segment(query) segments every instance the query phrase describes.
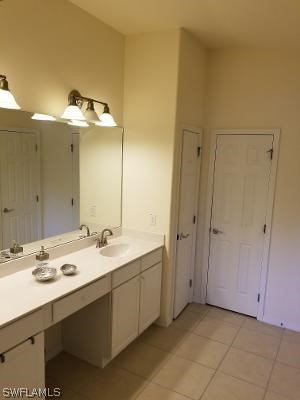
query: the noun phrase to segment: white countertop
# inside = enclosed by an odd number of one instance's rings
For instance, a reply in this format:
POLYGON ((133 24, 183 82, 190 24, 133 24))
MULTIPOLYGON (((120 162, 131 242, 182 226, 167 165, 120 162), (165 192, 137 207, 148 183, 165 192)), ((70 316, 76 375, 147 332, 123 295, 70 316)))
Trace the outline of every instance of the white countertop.
POLYGON ((105 257, 100 254, 100 249, 96 248, 95 244, 86 248, 49 261, 49 266, 58 268, 56 279, 46 282, 37 282, 32 275, 33 266, 0 278, 0 327, 1 327, 57 299, 90 283, 140 257, 163 246, 163 241, 154 240, 123 235, 110 240, 108 244, 119 243, 126 243, 130 244, 130 251, 126 256, 116 257, 105 257), (59 269, 65 263, 75 264, 78 268, 78 274, 71 276, 64 276, 59 269))

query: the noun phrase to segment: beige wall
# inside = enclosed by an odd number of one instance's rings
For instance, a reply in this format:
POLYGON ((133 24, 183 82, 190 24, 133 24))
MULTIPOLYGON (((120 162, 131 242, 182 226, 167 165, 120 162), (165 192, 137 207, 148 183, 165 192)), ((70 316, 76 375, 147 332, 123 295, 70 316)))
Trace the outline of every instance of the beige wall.
POLYGON ((189 34, 184 29, 131 36, 127 37, 126 42, 124 112, 125 138, 123 216, 124 226, 136 229, 162 233, 166 235, 166 252, 164 256, 162 310, 162 324, 170 324, 173 314, 173 285, 175 273, 174 252, 176 247, 177 200, 180 159, 182 125, 203 126, 204 91, 206 64, 206 50, 189 34), (149 220, 149 213, 157 214, 157 226, 151 226, 149 220))
MULTIPOLYGON (((180 40, 180 53, 178 81, 177 110, 177 123, 174 159, 173 184, 172 203, 171 241, 173 247, 171 250, 171 261, 175 268, 176 235, 177 233, 178 209, 178 195, 180 175, 180 163, 182 139, 182 127, 203 128, 205 124, 204 113, 206 81, 207 75, 207 50, 203 47, 199 41, 182 28, 180 40)), ((199 251, 196 261, 199 265, 195 270, 195 275, 194 282, 201 282, 201 259, 199 251)), ((203 213, 204 203, 200 192, 200 214, 203 213)), ((199 243, 201 243, 201 233, 200 228, 197 234, 199 243)), ((205 137, 202 137, 202 145, 204 142, 205 137)), ((195 291, 198 289, 194 286, 195 291)), ((198 249, 201 250, 201 245, 198 249)))
POLYGON ((244 50, 226 51, 210 51, 209 64, 209 73, 207 97, 207 127, 212 128, 281 128, 281 138, 272 232, 271 242, 269 274, 264 318, 268 321, 300 329, 300 269, 299 265, 300 255, 300 215, 299 211, 300 197, 300 186, 299 182, 300 162, 300 55, 294 52, 248 51, 244 50))
POLYGON ((118 123, 122 125, 123 79, 124 39, 122 35, 66 0, 10 0, 0 2, 0 26, 1 46, 0 73, 7 74, 11 89, 22 108, 29 111, 37 111, 57 115, 61 115, 66 105, 69 91, 75 88, 85 95, 109 102, 112 112, 118 123))
POLYGON ((123 204, 123 226, 135 229, 166 234, 166 251, 164 256, 162 320, 165 324, 170 315, 171 282, 170 277, 172 272, 168 259, 172 178, 172 168, 175 133, 177 81, 178 73, 179 41, 179 30, 168 31, 130 36, 126 38, 124 109, 125 140, 124 147, 124 181, 123 204), (150 226, 149 219, 150 212, 157 216, 157 226, 150 226))
POLYGON ((179 63, 177 117, 178 123, 185 124, 200 128, 203 127, 204 121, 205 88, 206 78, 207 51, 201 44, 201 43, 185 30, 181 28, 180 45, 180 58, 179 63))

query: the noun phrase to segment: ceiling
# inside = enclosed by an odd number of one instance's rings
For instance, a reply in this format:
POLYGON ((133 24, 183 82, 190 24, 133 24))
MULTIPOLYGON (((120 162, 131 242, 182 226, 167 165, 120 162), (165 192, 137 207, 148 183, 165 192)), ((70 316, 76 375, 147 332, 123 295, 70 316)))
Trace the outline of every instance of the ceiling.
POLYGON ((300 0, 69 0, 73 3, 125 35, 183 27, 188 30, 201 40, 203 44, 210 48, 235 47, 276 48, 300 48, 300 0))

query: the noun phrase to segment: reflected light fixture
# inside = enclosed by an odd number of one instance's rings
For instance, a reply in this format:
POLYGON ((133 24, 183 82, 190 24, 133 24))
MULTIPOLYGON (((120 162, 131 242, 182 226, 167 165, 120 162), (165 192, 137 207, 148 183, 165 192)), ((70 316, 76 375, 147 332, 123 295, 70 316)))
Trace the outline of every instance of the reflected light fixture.
POLYGON ((76 120, 72 120, 68 122, 68 126, 69 125, 80 127, 89 127, 89 125, 86 121, 76 120))
MULTIPOLYGON (((104 108, 103 112, 100 117, 100 121, 99 125, 102 126, 114 127, 117 126, 117 125, 114 119, 110 113, 110 111, 108 105, 105 105, 104 108)), ((96 125, 98 125, 97 123, 96 125)))
POLYGON ((31 119, 35 120, 48 121, 55 121, 56 119, 56 118, 50 115, 38 113, 34 113, 31 118, 31 119))
POLYGON ((85 117, 87 121, 95 123, 100 122, 100 120, 96 112, 95 111, 94 106, 94 102, 91 100, 89 100, 87 106, 87 108, 84 114, 85 117))
POLYGON ((5 75, 0 75, 0 108, 14 109, 16 110, 20 109, 20 107, 17 103, 14 97, 10 91, 9 89, 8 82, 5 75))
POLYGON ((109 107, 107 103, 87 97, 83 96, 76 90, 72 90, 68 96, 69 104, 66 109, 61 118, 68 119, 74 121, 86 121, 91 122, 99 126, 117 126, 116 122, 110 113, 109 107), (104 107, 103 112, 100 116, 95 112, 94 103, 100 104, 104 107), (83 116, 81 109, 85 102, 87 102, 87 107, 83 116))

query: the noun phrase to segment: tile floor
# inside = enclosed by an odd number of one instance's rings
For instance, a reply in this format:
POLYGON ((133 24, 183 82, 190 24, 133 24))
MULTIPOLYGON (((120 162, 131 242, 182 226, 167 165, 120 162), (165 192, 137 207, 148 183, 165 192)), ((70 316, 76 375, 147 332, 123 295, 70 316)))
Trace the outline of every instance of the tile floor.
POLYGON ((100 370, 64 352, 49 362, 46 369, 47 386, 51 388, 58 387, 62 389, 63 399, 82 400, 205 400, 300 400, 300 333, 289 331, 259 322, 252 318, 205 305, 191 304, 169 328, 163 328, 153 325, 104 369, 100 370))

